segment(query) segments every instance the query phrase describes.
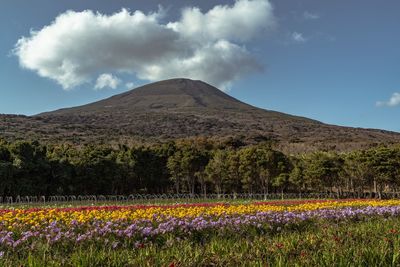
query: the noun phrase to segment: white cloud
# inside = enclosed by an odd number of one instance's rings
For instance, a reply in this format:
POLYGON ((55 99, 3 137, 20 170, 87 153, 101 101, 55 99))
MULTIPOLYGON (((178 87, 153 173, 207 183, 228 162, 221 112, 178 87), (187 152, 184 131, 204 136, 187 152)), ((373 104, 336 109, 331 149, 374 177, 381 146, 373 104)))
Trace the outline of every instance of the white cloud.
POLYGON ((315 20, 320 18, 320 15, 316 14, 317 13, 313 13, 306 11, 303 14, 303 18, 307 20, 315 20))
POLYGON ((125 85, 126 88, 131 89, 136 85, 132 82, 127 82, 125 85))
POLYGON ((392 107, 400 105, 400 93, 394 92, 391 97, 388 101, 380 101, 376 102, 376 106, 381 107, 385 106, 392 107))
POLYGON ((165 79, 178 76, 176 73, 179 69, 179 77, 188 78, 196 77, 196 79, 212 81, 219 81, 218 86, 223 90, 227 90, 231 84, 232 81, 236 80, 242 75, 261 68, 245 49, 227 41, 222 40, 212 44, 204 46, 196 51, 192 56, 185 59, 172 59, 167 63, 169 67, 167 68, 160 67, 157 65, 150 65, 138 76, 140 78, 152 80, 165 79))
POLYGON ((105 73, 100 75, 99 75, 96 81, 95 87, 93 87, 97 90, 103 89, 107 87, 114 89, 116 89, 120 83, 121 81, 121 80, 111 74, 107 73, 105 73))
POLYGON ((291 35, 291 39, 296 42, 301 43, 303 43, 307 41, 307 40, 303 35, 302 33, 297 32, 293 32, 291 35))
POLYGON ((203 80, 217 86, 226 87, 235 80, 247 73, 260 70, 260 66, 243 45, 267 30, 271 29, 276 25, 272 7, 268 0, 238 0, 232 6, 219 5, 204 13, 196 7, 183 9, 180 20, 162 24, 159 19, 165 15, 161 9, 156 12, 148 14, 138 11, 131 12, 125 9, 111 15, 105 15, 88 10, 80 12, 68 11, 60 15, 52 22, 38 31, 31 31, 30 36, 20 38, 15 46, 14 52, 18 57, 21 66, 37 72, 40 76, 56 80, 65 90, 91 81, 101 73, 130 73, 141 79, 152 81, 176 77, 183 77, 203 80))
POLYGON ((275 22, 272 5, 267 0, 239 0, 232 6, 227 6, 217 5, 206 13, 202 13, 199 8, 185 8, 182 12, 182 16, 179 22, 168 23, 167 27, 171 28, 185 36, 191 39, 198 39, 201 41, 206 41, 223 39, 237 41, 246 41, 255 37, 263 30, 275 27, 275 22))

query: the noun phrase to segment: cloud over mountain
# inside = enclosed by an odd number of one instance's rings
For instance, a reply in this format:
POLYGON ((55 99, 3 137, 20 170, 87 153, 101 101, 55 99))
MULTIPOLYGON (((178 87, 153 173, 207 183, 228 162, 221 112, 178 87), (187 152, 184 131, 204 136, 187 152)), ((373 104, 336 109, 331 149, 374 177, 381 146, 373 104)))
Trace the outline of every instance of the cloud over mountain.
POLYGON ((303 43, 307 41, 307 40, 303 35, 302 33, 297 32, 293 32, 291 35, 291 39, 295 42, 299 43, 303 43))
POLYGON ((391 97, 388 101, 380 101, 376 102, 376 106, 381 107, 386 106, 390 107, 394 107, 400 105, 400 93, 394 92, 391 97))
POLYGON ((317 13, 313 13, 306 11, 303 14, 303 18, 306 20, 316 20, 320 18, 320 15, 316 14, 317 13))
MULTIPOLYGON (((105 73, 109 75, 104 81, 110 82, 110 76, 115 82, 120 80, 115 76, 119 73, 126 73, 134 75, 141 79, 152 81, 175 77, 183 77, 203 80, 222 88, 227 88, 231 83, 245 74, 260 70, 261 66, 244 46, 248 42, 265 31, 273 28, 276 24, 271 4, 266 0, 238 0, 232 5, 219 5, 204 13, 199 8, 193 7, 183 9, 179 20, 165 23, 165 12, 161 9, 155 12, 146 14, 141 11, 132 12, 126 9, 111 15, 96 13, 90 10, 80 12, 70 11, 61 14, 50 24, 37 31, 31 31, 30 36, 20 38, 14 48, 14 52, 18 57, 21 66, 36 72, 41 76, 55 80, 65 89, 92 82, 105 73)), ((102 88, 98 79, 95 87, 102 88)), ((109 83, 105 86, 114 87, 116 83, 109 83)))
POLYGON ((121 80, 111 74, 107 73, 106 73, 99 75, 99 76, 96 81, 95 87, 93 87, 97 90, 99 90, 108 87, 112 89, 116 89, 121 82, 121 80))

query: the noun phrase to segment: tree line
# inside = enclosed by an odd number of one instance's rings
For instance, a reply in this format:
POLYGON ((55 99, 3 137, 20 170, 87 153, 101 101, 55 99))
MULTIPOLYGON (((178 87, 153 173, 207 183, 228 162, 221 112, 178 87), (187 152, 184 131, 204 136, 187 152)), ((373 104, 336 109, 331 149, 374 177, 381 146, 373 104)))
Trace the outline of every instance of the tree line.
POLYGON ((116 147, 104 145, 86 145, 80 147, 68 144, 50 145, 27 141, 8 142, 0 140, 0 196, 35 195, 109 195, 143 193, 149 194, 160 193, 222 194, 231 193, 247 193, 342 192, 398 192, 400 185, 400 146, 382 146, 344 153, 322 151, 298 155, 287 155, 274 149, 268 143, 246 146, 239 143, 214 143, 205 139, 193 139, 176 141, 154 145, 130 147, 123 145, 116 147))

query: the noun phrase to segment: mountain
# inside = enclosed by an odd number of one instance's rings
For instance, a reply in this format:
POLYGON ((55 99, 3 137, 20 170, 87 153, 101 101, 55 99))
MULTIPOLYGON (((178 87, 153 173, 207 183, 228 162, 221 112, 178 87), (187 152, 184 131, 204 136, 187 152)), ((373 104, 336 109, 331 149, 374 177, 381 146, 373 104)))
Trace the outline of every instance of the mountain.
POLYGON ((100 142, 129 143, 138 141, 155 142, 161 140, 202 136, 225 139, 229 137, 242 139, 246 142, 256 142, 266 140, 273 140, 279 147, 292 151, 304 151, 318 149, 331 149, 342 150, 374 145, 380 143, 391 143, 400 142, 400 134, 388 131, 335 126, 326 124, 310 119, 258 108, 242 102, 226 94, 205 82, 186 79, 171 79, 142 86, 127 92, 96 102, 81 106, 48 112, 29 117, 25 116, 7 115, 0 116, 0 128, 5 138, 37 138, 48 142, 65 141, 80 143, 100 142))
POLYGON ((40 115, 69 114, 79 112, 89 113, 103 111, 108 112, 109 109, 115 108, 122 109, 129 112, 138 111, 184 109, 192 108, 197 109, 222 109, 239 109, 254 108, 249 105, 245 104, 210 85, 201 81, 197 81, 186 79, 170 79, 145 85, 124 93, 96 102, 78 107, 63 109, 51 112, 39 114, 40 115))

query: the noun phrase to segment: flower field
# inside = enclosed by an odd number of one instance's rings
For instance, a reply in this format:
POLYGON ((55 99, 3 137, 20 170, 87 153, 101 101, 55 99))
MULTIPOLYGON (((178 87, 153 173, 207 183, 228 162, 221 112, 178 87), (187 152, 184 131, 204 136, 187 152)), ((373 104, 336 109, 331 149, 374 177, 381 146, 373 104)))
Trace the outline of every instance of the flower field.
MULTIPOLYGON (((322 224, 328 228, 337 225, 347 225, 351 227, 373 222, 396 221, 400 216, 400 200, 315 200, 236 203, 223 203, 111 206, 94 206, 84 207, 5 209, 0 210, 0 256, 5 264, 16 257, 27 260, 44 251, 50 258, 58 253, 75 253, 74 248, 83 249, 87 248, 114 251, 128 251, 139 254, 146 249, 159 249, 177 246, 183 242, 189 242, 190 246, 195 246, 216 240, 223 240, 240 237, 239 243, 248 238, 258 239, 268 237, 272 240, 279 234, 285 233, 289 235, 308 231, 313 227, 320 232, 322 224)), ((284 242, 278 243, 272 247, 283 247, 284 242)), ((393 228, 391 233, 397 235, 398 228, 393 228)), ((177 261, 178 265, 186 266, 185 262, 177 261)), ((391 259, 398 263, 398 259, 391 259)), ((161 265, 168 263, 163 261, 161 265)))

